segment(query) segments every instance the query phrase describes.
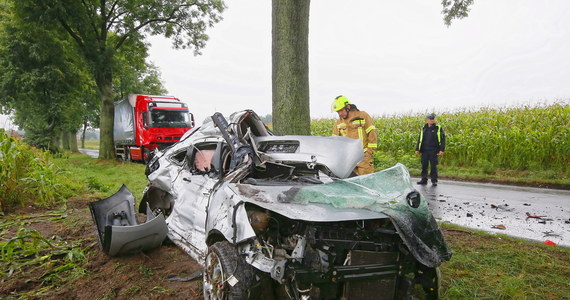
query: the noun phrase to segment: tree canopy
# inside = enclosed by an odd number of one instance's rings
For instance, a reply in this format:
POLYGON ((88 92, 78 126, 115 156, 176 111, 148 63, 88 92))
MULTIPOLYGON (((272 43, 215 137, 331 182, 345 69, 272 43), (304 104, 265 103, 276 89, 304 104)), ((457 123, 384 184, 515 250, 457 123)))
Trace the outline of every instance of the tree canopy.
POLYGON ((117 55, 126 49, 143 43, 147 35, 162 35, 171 39, 175 48, 192 48, 195 54, 200 54, 200 50, 204 47, 208 38, 205 32, 206 28, 213 25, 221 20, 221 14, 225 7, 222 0, 197 0, 193 1, 171 0, 86 0, 82 1, 68 0, 19 0, 15 2, 16 10, 21 10, 26 19, 41 26, 48 24, 57 24, 63 28, 75 43, 77 53, 84 59, 96 84, 101 101, 100 122, 101 136, 99 158, 114 158, 113 131, 114 105, 113 100, 113 76, 117 71, 117 55))
POLYGON ((56 139, 63 131, 76 130, 81 122, 82 114, 81 95, 94 91, 83 90, 85 76, 81 76, 85 71, 81 63, 81 59, 70 50, 69 41, 65 33, 49 27, 36 27, 26 22, 5 1, 3 13, 0 19, 2 31, 0 38, 0 91, 3 95, 0 99, 0 104, 4 112, 14 112, 15 123, 27 132, 26 138, 32 144, 45 148, 55 149, 56 139))
MULTIPOLYGON (((82 125, 84 133, 87 126, 99 127, 100 103, 95 82, 87 67, 84 59, 77 50, 77 46, 69 34, 56 22, 47 22, 41 26, 36 22, 28 22, 28 13, 13 1, 6 1, 1 4, 0 25, 0 92, 4 95, 0 99, 0 110, 5 113, 12 112, 17 125, 26 132, 25 137, 31 144, 56 151, 56 146, 61 137, 65 149, 76 149, 75 134, 82 125)), ((148 45, 138 40, 128 40, 123 45, 123 51, 116 53, 115 71, 117 75, 113 83, 114 88, 112 98, 116 100, 123 98, 129 93, 138 93, 161 94, 166 92, 160 79, 160 71, 154 66, 146 62, 148 45)))

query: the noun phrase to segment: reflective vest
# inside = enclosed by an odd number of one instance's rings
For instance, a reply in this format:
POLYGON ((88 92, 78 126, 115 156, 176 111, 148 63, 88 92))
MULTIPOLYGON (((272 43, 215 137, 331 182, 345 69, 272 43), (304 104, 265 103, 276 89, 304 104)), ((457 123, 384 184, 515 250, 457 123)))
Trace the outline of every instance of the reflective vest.
MULTIPOLYGON (((446 139, 445 134, 441 126, 435 123, 434 122, 434 126, 438 129, 436 129, 436 137, 437 145, 440 151, 445 151, 445 145, 446 139)), ((420 134, 418 140, 417 139, 416 151, 421 151, 423 139, 424 139, 424 131, 428 125, 424 125, 420 131, 420 134)))
POLYGON ((351 111, 349 115, 349 119, 339 119, 334 126, 332 136, 342 136, 361 140, 364 152, 370 151, 371 154, 377 147, 377 132, 371 117, 365 111, 351 111))
MULTIPOLYGON (((438 143, 441 143, 441 126, 437 125, 437 131, 436 136, 437 134, 437 139, 438 143)), ((420 148, 423 140, 423 138, 424 132, 423 127, 420 132, 419 145, 420 148)))

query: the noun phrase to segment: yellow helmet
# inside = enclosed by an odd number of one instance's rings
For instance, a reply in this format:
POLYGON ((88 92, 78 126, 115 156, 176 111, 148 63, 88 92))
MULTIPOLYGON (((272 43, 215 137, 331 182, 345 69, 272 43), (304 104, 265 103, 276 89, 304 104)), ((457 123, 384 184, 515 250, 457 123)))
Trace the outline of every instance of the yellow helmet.
POLYGON ((336 97, 332 104, 331 109, 334 112, 336 112, 346 107, 346 105, 351 104, 352 104, 347 97, 341 95, 336 97))

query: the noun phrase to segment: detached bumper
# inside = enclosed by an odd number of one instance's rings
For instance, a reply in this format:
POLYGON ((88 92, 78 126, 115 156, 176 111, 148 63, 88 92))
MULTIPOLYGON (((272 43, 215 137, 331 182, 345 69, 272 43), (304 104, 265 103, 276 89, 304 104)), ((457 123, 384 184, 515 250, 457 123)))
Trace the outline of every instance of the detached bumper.
POLYGON ((89 203, 89 206, 92 216, 97 228, 99 243, 103 251, 110 256, 115 256, 136 253, 149 250, 160 246, 165 238, 168 230, 163 214, 156 216, 147 206, 147 218, 145 223, 139 224, 136 217, 135 210, 135 198, 124 184, 116 193, 105 199, 89 203))

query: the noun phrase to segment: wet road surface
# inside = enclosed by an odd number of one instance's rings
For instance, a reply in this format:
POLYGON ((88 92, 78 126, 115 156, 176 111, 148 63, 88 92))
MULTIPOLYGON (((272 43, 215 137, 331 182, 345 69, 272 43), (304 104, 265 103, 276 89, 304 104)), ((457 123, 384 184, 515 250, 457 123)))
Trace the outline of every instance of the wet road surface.
POLYGON ((551 241, 561 246, 570 247, 570 191, 549 189, 510 186, 494 184, 461 182, 441 180, 438 186, 426 185, 416 185, 417 190, 421 192, 426 198, 433 215, 440 222, 445 222, 492 233, 502 234, 540 242, 551 241))
POLYGON ((99 150, 88 149, 80 148, 79 150, 80 152, 89 156, 93 158, 98 158, 99 150))

